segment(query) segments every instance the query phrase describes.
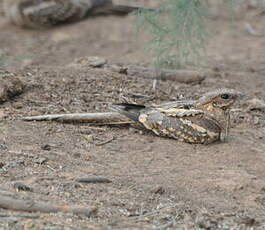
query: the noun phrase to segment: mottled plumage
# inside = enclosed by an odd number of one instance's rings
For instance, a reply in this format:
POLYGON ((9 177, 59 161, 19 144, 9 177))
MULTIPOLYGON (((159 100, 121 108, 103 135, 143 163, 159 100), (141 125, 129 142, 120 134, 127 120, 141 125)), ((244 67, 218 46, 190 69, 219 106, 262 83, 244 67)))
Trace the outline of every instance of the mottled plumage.
POLYGON ((72 22, 77 21, 83 19, 87 15, 95 13, 110 13, 112 12, 127 13, 137 8, 129 5, 114 5, 112 0, 4 0, 4 9, 5 15, 9 20, 11 22, 19 26, 31 28, 39 28, 51 26, 58 24, 72 22))
POLYGON ((184 142, 208 144, 219 140, 223 140, 227 137, 230 125, 230 121, 229 112, 230 108, 236 100, 241 94, 241 93, 231 89, 222 89, 210 92, 201 97, 197 100, 187 100, 171 102, 151 107, 141 105, 125 104, 117 104, 113 106, 113 109, 125 115, 131 119, 140 123, 146 128, 153 131, 156 135, 174 138, 184 142))

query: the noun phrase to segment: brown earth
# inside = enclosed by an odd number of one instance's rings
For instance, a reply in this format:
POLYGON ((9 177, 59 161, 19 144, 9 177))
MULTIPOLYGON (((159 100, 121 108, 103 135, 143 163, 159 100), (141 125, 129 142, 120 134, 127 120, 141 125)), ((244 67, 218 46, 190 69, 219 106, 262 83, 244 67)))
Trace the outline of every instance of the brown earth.
MULTIPOLYGON (((84 124, 65 124, 53 122, 25 122, 13 119, 25 115, 57 113, 108 111, 109 104, 120 100, 121 92, 132 92, 151 95, 152 80, 122 75, 103 68, 93 68, 73 65, 78 58, 88 56, 101 56, 113 63, 150 63, 150 58, 143 50, 144 36, 135 37, 132 16, 124 17, 109 16, 105 17, 90 18, 81 22, 48 30, 34 31, 18 28, 0 19, 0 65, 11 71, 16 71, 26 86, 26 92, 0 106, 0 115, 5 118, 0 123, 1 128, 0 139, 1 187, 14 191, 12 184, 17 181, 23 182, 32 188, 33 192, 19 192, 34 199, 60 204, 93 205, 98 207, 98 216, 90 218, 68 214, 42 214, 36 219, 30 219, 15 217, 0 219, 0 229, 158 229, 265 229, 265 130, 264 107, 241 103, 233 113, 233 128, 228 142, 209 145, 190 145, 173 140, 159 137, 128 127, 95 127, 84 124), (75 178, 89 175, 95 175, 108 177, 113 182, 106 184, 74 184, 75 178), (108 144, 101 143, 112 139, 108 144)), ((258 98, 265 101, 265 49, 265 37, 253 36, 244 31, 244 18, 233 21, 219 19, 211 22, 212 35, 207 46, 207 68, 216 71, 215 75, 208 78, 199 85, 187 85, 166 81, 160 82, 156 96, 150 103, 158 103, 183 97, 195 98, 207 91, 221 87, 235 88, 246 93, 249 99, 258 98)), ((264 16, 247 19, 258 27, 265 28, 264 16)), ((2 209, 0 213, 12 213, 11 211, 2 209)))

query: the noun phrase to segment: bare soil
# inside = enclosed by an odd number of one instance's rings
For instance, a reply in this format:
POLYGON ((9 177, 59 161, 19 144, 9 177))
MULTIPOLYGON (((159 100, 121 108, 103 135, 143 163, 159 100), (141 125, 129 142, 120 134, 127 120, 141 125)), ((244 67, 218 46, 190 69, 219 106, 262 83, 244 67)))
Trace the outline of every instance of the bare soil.
MULTIPOLYGON (((116 73, 108 69, 76 65, 77 59, 87 56, 102 56, 112 63, 150 63, 150 56, 143 51, 145 35, 134 36, 133 17, 102 16, 47 30, 35 31, 18 28, 0 19, 0 65, 11 71, 15 71, 26 86, 25 93, 0 105, 0 114, 3 119, 0 123, 0 181, 1 187, 14 191, 13 182, 22 181, 34 190, 21 193, 37 200, 60 204, 91 205, 98 207, 98 216, 90 218, 68 214, 42 214, 36 219, 31 219, 16 217, 0 219, 0 229, 158 229, 265 229, 265 127, 264 108, 252 105, 241 103, 233 113, 233 128, 228 142, 208 145, 192 145, 160 137, 126 126, 103 126, 97 127, 85 124, 65 124, 54 122, 25 122, 15 119, 20 116, 57 113, 109 111, 108 104, 121 101, 121 95, 130 92, 152 95, 152 80, 128 76, 116 73), (76 184, 74 179, 89 175, 106 176, 112 183, 92 184, 76 184)), ((235 88, 247 94, 248 100, 255 98, 265 101, 265 37, 252 36, 244 30, 245 17, 234 21, 224 19, 214 20, 210 23, 212 34, 207 46, 207 68, 216 71, 216 75, 209 77, 198 85, 184 84, 168 81, 159 82, 158 89, 152 100, 143 102, 154 103, 182 98, 195 98, 207 91, 222 87, 235 88)), ((247 18, 257 27, 265 28, 265 16, 247 18)), ((0 213, 18 213, 2 209, 0 213)))

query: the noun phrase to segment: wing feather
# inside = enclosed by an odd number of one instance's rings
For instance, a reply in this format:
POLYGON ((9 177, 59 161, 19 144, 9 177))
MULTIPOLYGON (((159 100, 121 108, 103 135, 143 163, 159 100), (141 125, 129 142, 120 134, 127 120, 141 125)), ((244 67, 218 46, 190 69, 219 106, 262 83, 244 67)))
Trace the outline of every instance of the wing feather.
POLYGON ((196 114, 192 111, 189 111, 192 113, 185 112, 183 111, 172 114, 171 112, 165 113, 161 112, 157 110, 143 112, 139 117, 139 122, 143 124, 146 128, 152 131, 156 134, 160 136, 165 136, 177 139, 184 142, 193 143, 210 143, 218 140, 220 135, 221 129, 217 121, 203 113, 198 112, 198 110, 195 110, 196 114), (190 114, 193 113, 193 115, 190 114))
POLYGON ((192 102, 194 101, 176 101, 174 102, 170 102, 155 106, 155 109, 159 111, 167 116, 172 117, 180 117, 193 116, 201 114, 204 114, 204 111, 197 108, 196 109, 196 105, 192 102))
POLYGON ((178 117, 193 116, 201 114, 204 114, 204 111, 197 108, 193 100, 181 100, 180 101, 176 101, 164 103, 159 105, 154 105, 153 108, 166 115, 166 116, 173 117, 178 117))
POLYGON ((16 0, 18 1, 10 0, 4 0, 4 9, 6 17, 12 22, 17 25, 33 28, 38 28, 44 26, 49 26, 63 22, 75 21, 79 20, 84 17, 86 13, 89 9, 93 8, 93 3, 89 0, 34 0, 16 0))

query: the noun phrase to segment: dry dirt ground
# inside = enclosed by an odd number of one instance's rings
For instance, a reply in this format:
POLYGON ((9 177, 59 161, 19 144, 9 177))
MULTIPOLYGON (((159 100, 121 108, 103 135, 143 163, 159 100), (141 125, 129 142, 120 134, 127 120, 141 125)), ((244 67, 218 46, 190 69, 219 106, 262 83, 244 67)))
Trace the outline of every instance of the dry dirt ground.
MULTIPOLYGON (((0 110, 1 117, 5 117, 0 123, 0 181, 1 187, 14 191, 13 183, 18 181, 23 182, 32 188, 31 192, 19 192, 34 199, 53 203, 85 206, 89 205, 98 206, 98 213, 94 218, 61 213, 53 214, 40 214, 37 219, 14 217, 0 218, 0 229, 43 229, 47 230, 70 229, 265 229, 265 131, 264 106, 251 107, 240 105, 233 113, 233 128, 228 142, 208 145, 192 145, 160 137, 128 127, 95 127, 84 124, 65 124, 54 122, 25 122, 13 119, 25 115, 57 113, 108 111, 109 103, 119 102, 121 93, 127 91, 151 95, 151 80, 123 75, 101 68, 96 69, 86 66, 74 67, 75 59, 87 56, 99 56, 107 58, 110 62, 137 63, 150 63, 150 58, 143 50, 144 36, 135 37, 132 16, 122 17, 109 16, 92 18, 78 23, 40 31, 25 30, 6 23, 4 19, 0 18, 0 65, 11 71, 17 71, 26 88, 23 94, 1 105, 0 110), (105 176, 113 182, 105 184, 78 184, 74 182, 76 178, 90 175, 105 176), (111 139, 109 143, 101 144, 111 139)), ((217 74, 208 78, 199 85, 188 85, 166 81, 160 82, 157 94, 149 103, 157 103, 184 97, 195 98, 207 91, 221 87, 231 87, 245 92, 249 99, 256 98, 265 101, 265 36, 253 36, 244 31, 244 18, 233 22, 222 19, 211 21, 212 36, 207 45, 208 69, 215 70, 217 74)), ((265 16, 260 16, 250 21, 258 27, 265 28, 265 16)), ((0 213, 19 213, 1 209, 0 213)))

